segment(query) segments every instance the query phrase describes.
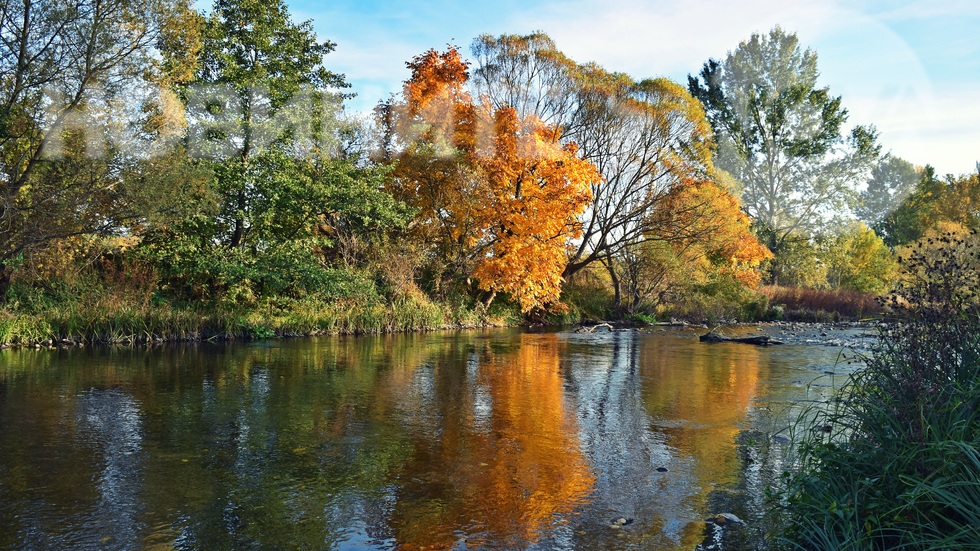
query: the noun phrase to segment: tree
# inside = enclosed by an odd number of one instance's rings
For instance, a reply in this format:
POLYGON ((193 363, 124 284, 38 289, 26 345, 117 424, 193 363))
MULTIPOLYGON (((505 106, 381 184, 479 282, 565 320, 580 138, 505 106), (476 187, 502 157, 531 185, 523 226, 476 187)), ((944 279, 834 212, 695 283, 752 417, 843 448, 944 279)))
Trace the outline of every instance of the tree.
MULTIPOLYGON (((159 52, 193 51, 195 43, 195 20, 186 0, 7 0, 0 10, 0 189, 0 300, 7 295, 14 259, 53 240, 85 233, 111 233, 119 230, 121 222, 142 216, 122 191, 120 175, 148 145, 139 131, 138 117, 126 120, 133 110, 150 109, 153 100, 140 105, 126 105, 125 97, 150 97, 156 84, 171 78, 176 65, 158 64, 159 52)), ((162 56, 176 60, 180 55, 162 56)))
POLYGON ((926 166, 913 192, 906 197, 894 210, 886 214, 879 224, 885 243, 893 247, 917 241, 930 230, 935 230, 943 224, 955 224, 968 229, 980 229, 980 166, 976 174, 957 177, 948 174, 944 179, 938 179, 932 166, 926 166))
POLYGON ((255 248, 282 229, 267 223, 277 216, 268 209, 283 205, 283 198, 304 199, 305 189, 314 184, 301 165, 324 155, 323 143, 330 131, 331 112, 329 89, 348 86, 342 76, 328 71, 323 65, 323 57, 336 46, 330 41, 319 42, 309 21, 293 24, 282 0, 217 0, 206 23, 200 64, 194 82, 184 90, 191 122, 189 141, 193 154, 213 161, 215 174, 214 189, 222 199, 217 218, 220 225, 218 238, 231 248, 255 248))
POLYGON ((765 35, 754 34, 721 62, 710 60, 703 66, 699 77, 689 77, 689 89, 704 105, 718 142, 717 166, 731 173, 743 185, 742 206, 754 220, 768 247, 777 255, 791 234, 813 231, 829 216, 852 204, 857 196, 855 184, 862 180, 878 154, 875 130, 869 127, 855 126, 846 139, 841 132, 848 113, 841 105, 841 98, 830 95, 828 87, 818 88, 817 56, 811 49, 801 50, 797 37, 777 27, 765 35))
POLYGON ((668 298, 680 296, 694 285, 720 277, 727 277, 741 285, 754 286, 760 282, 759 266, 773 255, 752 235, 749 218, 740 209, 737 200, 712 180, 688 178, 672 189, 650 214, 649 230, 638 244, 621 250, 614 259, 621 268, 625 298, 623 308, 628 312, 634 312, 643 307, 664 303, 668 298))
POLYGON ((862 223, 855 223, 831 239, 825 254, 827 269, 827 277, 829 285, 836 288, 842 288, 864 293, 882 295, 889 291, 899 271, 899 267, 892 252, 875 232, 862 223))
MULTIPOLYGON (((580 156, 598 168, 603 178, 592 183, 593 202, 583 215, 582 236, 571 251, 563 276, 568 277, 598 261, 609 271, 618 307, 622 298, 618 254, 638 258, 640 243, 655 233, 660 241, 677 240, 680 245, 692 237, 684 233, 669 235, 668 228, 655 225, 663 219, 651 215, 677 188, 684 188, 688 179, 706 180, 723 177, 712 168, 711 132, 702 107, 682 86, 662 78, 637 81, 625 74, 609 72, 595 64, 578 64, 566 57, 545 34, 535 33, 524 36, 504 35, 496 38, 484 34, 473 43, 476 66, 473 74, 478 94, 496 108, 511 106, 524 116, 533 114, 562 129, 563 140, 576 143, 580 156)), ((688 227, 709 227, 708 221, 688 227)), ((691 208, 690 213, 708 211, 691 208)))
POLYGON ((589 185, 600 178, 594 167, 578 157, 574 143, 562 144, 560 129, 533 115, 522 116, 517 108, 474 102, 464 87, 469 78, 468 65, 454 47, 441 54, 432 49, 407 63, 413 74, 406 82, 402 102, 381 107, 388 134, 397 138, 403 149, 387 154, 398 162, 389 188, 399 197, 418 210, 415 229, 433 244, 436 258, 448 264, 453 277, 475 277, 489 302, 497 292, 508 292, 526 312, 553 304, 558 300, 569 241, 580 234, 579 217, 590 200, 589 185))
POLYGON ((855 210, 858 219, 862 221, 879 232, 878 226, 890 212, 896 209, 907 196, 912 193, 921 176, 912 164, 889 153, 882 157, 871 171, 871 177, 868 181, 866 189, 861 192, 860 201, 855 210))

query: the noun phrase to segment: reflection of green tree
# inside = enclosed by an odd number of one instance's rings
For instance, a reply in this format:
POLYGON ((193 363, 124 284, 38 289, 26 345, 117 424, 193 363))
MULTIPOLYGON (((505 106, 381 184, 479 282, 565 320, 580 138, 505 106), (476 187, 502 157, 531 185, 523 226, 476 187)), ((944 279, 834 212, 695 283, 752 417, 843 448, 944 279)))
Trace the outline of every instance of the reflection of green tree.
MULTIPOLYGON (((171 523, 170 541, 188 539, 204 549, 255 544, 315 548, 332 545, 349 537, 341 529, 371 513, 373 503, 382 501, 389 475, 406 457, 405 439, 395 419, 390 418, 391 399, 407 379, 405 372, 420 364, 426 348, 415 343, 390 347, 384 338, 371 339, 328 339, 279 348, 242 347, 229 349, 218 365, 201 365, 200 381, 203 391, 192 387, 186 399, 166 399, 172 410, 158 419, 185 425, 172 432, 176 440, 170 448, 182 451, 171 459, 175 471, 181 473, 183 492, 166 510, 184 512, 174 517, 194 520, 171 523)), ((171 476, 159 481, 161 490, 173 484, 171 476)), ((170 469, 152 469, 163 474, 170 469)))
MULTIPOLYGON (((38 508, 72 503, 80 515, 97 500, 98 455, 87 461, 73 434, 74 397, 92 388, 116 387, 138 403, 144 433, 141 496, 144 544, 200 548, 226 548, 253 544, 318 548, 347 537, 339 529, 366 515, 385 515, 375 504, 382 503, 387 484, 409 452, 397 417, 393 416, 394 402, 431 349, 444 347, 447 341, 417 337, 362 339, 325 339, 282 344, 273 348, 229 345, 213 351, 206 345, 158 350, 75 351, 69 369, 54 354, 4 356, 0 377, 5 393, 0 405, 0 419, 31 411, 31 420, 3 423, 9 430, 0 446, 1 486, 11 505, 38 508), (34 463, 38 457, 47 457, 41 469, 34 463)), ((13 528, 0 538, 0 546, 17 546, 18 511, 0 506, 0 526, 13 528)), ((70 529, 66 525, 41 526, 49 534, 70 529)), ((370 521, 371 526, 385 526, 383 518, 370 521)), ((99 545, 98 533, 86 544, 99 545)))
POLYGON ((41 531, 57 539, 73 529, 79 545, 94 547, 134 544, 103 539, 102 523, 76 521, 93 516, 106 501, 98 481, 108 466, 121 465, 136 474, 122 478, 138 491, 133 514, 119 515, 141 546, 218 549, 258 546, 317 548, 356 543, 425 547, 451 545, 462 529, 474 544, 491 541, 526 544, 570 516, 590 491, 592 477, 577 442, 574 412, 566 408, 557 341, 553 335, 523 336, 519 339, 434 335, 366 338, 334 338, 262 344, 70 352, 71 368, 50 353, 50 365, 27 369, 9 360, 0 372, 4 398, 0 405, 0 421, 13 428, 0 441, 1 488, 9 505, 0 505, 0 546, 23 547, 16 534, 29 528, 19 518, 27 511, 67 507, 78 526, 62 515, 37 521, 41 531), (139 427, 139 454, 125 461, 107 457, 115 441, 98 431, 90 442, 79 437, 78 413, 109 394, 134 411, 130 426, 139 427), (33 412, 27 423, 12 416, 33 412), (34 462, 54 450, 39 469, 34 462), (78 396, 89 396, 87 406, 80 405, 78 396))

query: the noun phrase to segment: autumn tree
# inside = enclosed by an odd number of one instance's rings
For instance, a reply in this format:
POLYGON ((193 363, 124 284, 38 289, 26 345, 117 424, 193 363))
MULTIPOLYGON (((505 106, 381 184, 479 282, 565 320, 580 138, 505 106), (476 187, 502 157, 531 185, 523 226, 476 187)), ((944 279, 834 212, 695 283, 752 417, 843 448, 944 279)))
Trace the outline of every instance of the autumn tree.
POLYGON ((390 186, 397 196, 419 210, 415 228, 433 242, 436 257, 452 266, 454 276, 475 277, 488 302, 498 291, 510 294, 526 312, 552 304, 558 300, 570 240, 580 234, 579 217, 590 200, 589 185, 600 178, 593 166, 577 157, 575 144, 561 142, 561 130, 533 114, 522 116, 516 108, 474 101, 465 86, 469 78, 468 65, 453 46, 443 53, 430 50, 407 63, 413 74, 405 85, 402 103, 382 106, 390 130, 405 147, 393 156, 398 163, 390 186))
POLYGON ((858 198, 856 184, 864 180, 879 151, 874 128, 855 126, 847 137, 841 133, 848 114, 839 97, 832 96, 828 88, 818 86, 817 55, 811 49, 802 49, 796 36, 777 27, 765 35, 754 34, 720 62, 712 59, 705 63, 698 77, 689 77, 689 89, 704 105, 718 142, 717 165, 732 174, 743 186, 741 197, 744 209, 754 220, 767 246, 777 255, 791 235, 815 231, 830 215, 844 211, 858 198))
POLYGON ((736 198, 712 180, 707 179, 687 178, 671 189, 650 214, 649 229, 636 245, 622 249, 615 259, 622 274, 624 292, 623 309, 628 312, 634 312, 676 299, 696 285, 703 285, 716 278, 727 278, 740 285, 753 287, 760 282, 760 264, 773 256, 752 234, 749 218, 741 210, 736 198))
MULTIPOLYGON (((598 168, 603 178, 592 185, 593 204, 583 215, 583 235, 572 250, 565 271, 566 278, 598 261, 610 272, 617 306, 621 299, 617 254, 636 257, 637 251, 626 251, 656 232, 660 241, 670 240, 666 227, 655 227, 658 218, 651 214, 688 178, 713 178, 711 131, 701 104, 680 85, 663 78, 637 81, 625 74, 609 72, 595 64, 577 64, 559 51, 553 41, 542 33, 526 35, 480 36, 474 43, 476 90, 495 107, 516 106, 519 113, 538 113, 541 118, 561 128, 564 139, 577 144, 580 156, 598 168)), ((677 241, 684 242, 689 236, 676 234, 677 241)))

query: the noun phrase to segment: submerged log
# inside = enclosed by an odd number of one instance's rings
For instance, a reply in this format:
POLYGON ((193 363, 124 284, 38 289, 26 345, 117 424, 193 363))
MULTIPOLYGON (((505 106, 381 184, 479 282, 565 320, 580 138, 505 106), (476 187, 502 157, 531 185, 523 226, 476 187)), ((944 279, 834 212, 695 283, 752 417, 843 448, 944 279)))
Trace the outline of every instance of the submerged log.
POLYGON ((743 337, 726 337, 713 332, 709 332, 699 337, 700 342, 733 342, 763 346, 783 344, 782 341, 775 340, 766 335, 743 337))

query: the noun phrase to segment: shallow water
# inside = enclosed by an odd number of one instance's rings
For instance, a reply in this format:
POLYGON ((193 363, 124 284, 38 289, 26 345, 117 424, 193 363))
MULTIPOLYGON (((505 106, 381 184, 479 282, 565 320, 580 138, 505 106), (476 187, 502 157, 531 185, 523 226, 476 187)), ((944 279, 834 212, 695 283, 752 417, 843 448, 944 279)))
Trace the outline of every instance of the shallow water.
POLYGON ((765 490, 786 466, 788 449, 782 434, 796 410, 821 399, 852 370, 837 346, 798 344, 771 347, 699 343, 693 329, 654 329, 599 333, 484 331, 369 337, 337 337, 222 345, 202 344, 139 349, 9 350, 0 352, 0 549, 209 549, 268 548, 335 549, 689 549, 710 547, 718 533, 704 518, 732 512, 748 524, 727 529, 722 548, 732 549, 764 547, 765 490))

